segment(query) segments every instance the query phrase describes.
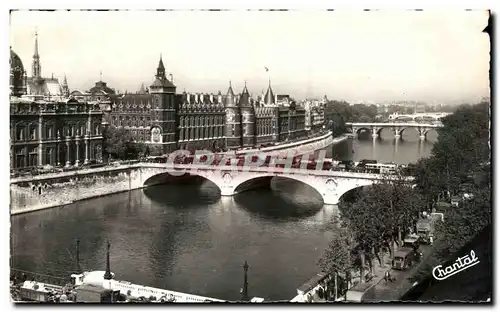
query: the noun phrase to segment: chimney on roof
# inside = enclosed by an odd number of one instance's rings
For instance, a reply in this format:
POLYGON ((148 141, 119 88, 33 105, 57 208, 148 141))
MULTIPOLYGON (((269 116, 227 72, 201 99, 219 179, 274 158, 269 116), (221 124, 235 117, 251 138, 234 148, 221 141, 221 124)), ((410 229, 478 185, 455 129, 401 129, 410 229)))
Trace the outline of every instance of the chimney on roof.
POLYGON ((195 96, 194 102, 197 103, 198 103, 198 96, 199 98, 198 93, 196 93, 195 96))
POLYGON ((200 103, 204 103, 204 95, 202 92, 200 95, 200 100, 199 98, 200 103))
POLYGON ((209 99, 210 101, 210 103, 214 103, 214 98, 213 93, 210 93, 209 99))

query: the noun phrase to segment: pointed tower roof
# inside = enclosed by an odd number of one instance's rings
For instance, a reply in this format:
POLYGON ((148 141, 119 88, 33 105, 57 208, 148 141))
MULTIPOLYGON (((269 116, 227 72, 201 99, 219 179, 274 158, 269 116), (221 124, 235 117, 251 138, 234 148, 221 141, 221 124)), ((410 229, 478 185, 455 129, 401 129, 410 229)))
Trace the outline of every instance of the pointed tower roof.
POLYGON ((227 93, 228 97, 229 95, 234 97, 234 92, 232 88, 232 84, 230 79, 229 83, 229 87, 227 93))
POLYGON ((175 85, 166 78, 166 74, 164 65, 162 60, 162 56, 160 53, 160 58, 158 66, 156 76, 155 74, 155 79, 152 85, 150 86, 153 88, 160 88, 164 87, 171 88, 175 88, 175 85))
POLYGON ((38 34, 36 30, 35 35, 35 42, 34 57, 35 57, 39 56, 38 47, 38 34))
POLYGON ((234 105, 235 103, 235 96, 234 92, 232 88, 231 81, 229 81, 229 87, 227 92, 225 104, 228 105, 234 105))
POLYGON ((162 54, 160 54, 160 58, 159 62, 158 69, 162 69, 165 70, 165 69, 162 59, 162 54))
POLYGON ((245 83, 245 85, 242 93, 240 98, 239 105, 242 106, 248 106, 251 104, 250 101, 250 95, 247 88, 246 84, 246 80, 245 83))
POLYGON ((270 105, 275 104, 275 99, 271 86, 271 82, 269 79, 269 84, 268 89, 265 95, 264 100, 265 104, 270 105))
POLYGON ((68 85, 67 80, 66 74, 64 74, 63 86, 67 86, 68 85))

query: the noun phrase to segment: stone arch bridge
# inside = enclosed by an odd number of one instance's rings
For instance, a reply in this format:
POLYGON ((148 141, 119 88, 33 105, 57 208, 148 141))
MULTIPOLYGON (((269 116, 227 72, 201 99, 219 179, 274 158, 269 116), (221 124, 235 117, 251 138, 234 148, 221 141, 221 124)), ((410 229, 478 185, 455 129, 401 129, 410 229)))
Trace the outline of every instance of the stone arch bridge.
POLYGON ((165 174, 180 176, 186 173, 193 175, 202 177, 214 183, 220 190, 222 196, 231 196, 252 188, 263 183, 269 183, 273 177, 279 177, 286 178, 301 182, 315 189, 321 196, 325 204, 333 205, 338 204, 341 196, 351 190, 361 187, 371 185, 387 177, 379 174, 333 171, 289 169, 274 167, 243 167, 244 169, 233 167, 212 167, 200 165, 175 165, 175 170, 173 166, 167 167, 163 164, 142 164, 140 181, 136 181, 143 187, 148 186, 153 177, 165 174))
POLYGON ((15 214, 48 208, 68 205, 86 199, 139 189, 164 182, 179 179, 184 179, 189 176, 199 176, 212 182, 219 188, 222 196, 231 196, 257 186, 268 185, 273 177, 280 177, 299 181, 313 188, 322 198, 325 204, 338 204, 342 195, 349 191, 359 187, 371 185, 385 178, 379 174, 333 171, 294 169, 285 169, 277 167, 259 167, 253 166, 243 167, 170 164, 148 162, 117 166, 111 166, 73 171, 14 178, 10 182, 10 193, 11 213, 15 214))
POLYGON ((371 132, 373 138, 379 138, 381 130, 388 128, 392 130, 395 139, 399 139, 403 132, 404 131, 409 128, 413 128, 417 130, 419 134, 420 140, 425 140, 427 133, 431 130, 443 127, 443 124, 439 122, 431 123, 424 123, 410 122, 406 123, 393 122, 389 123, 346 123, 346 125, 352 132, 356 137, 361 130, 365 129, 371 132))

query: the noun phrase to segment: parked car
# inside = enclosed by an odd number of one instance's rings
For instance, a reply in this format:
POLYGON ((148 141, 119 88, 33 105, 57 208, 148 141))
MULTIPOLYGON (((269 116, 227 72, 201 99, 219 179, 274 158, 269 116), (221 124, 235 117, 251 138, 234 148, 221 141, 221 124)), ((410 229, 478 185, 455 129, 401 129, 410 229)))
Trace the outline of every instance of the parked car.
POLYGON ((401 249, 396 252, 395 251, 392 267, 394 269, 401 270, 405 270, 411 267, 413 261, 415 257, 415 253, 413 249, 411 248, 401 248, 401 249))

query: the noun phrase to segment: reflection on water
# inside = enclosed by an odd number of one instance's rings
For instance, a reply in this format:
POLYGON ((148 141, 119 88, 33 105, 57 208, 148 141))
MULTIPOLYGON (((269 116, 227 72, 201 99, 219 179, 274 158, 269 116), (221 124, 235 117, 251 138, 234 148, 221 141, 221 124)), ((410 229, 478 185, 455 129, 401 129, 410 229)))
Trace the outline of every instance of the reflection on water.
MULTIPOLYGON (((249 280, 251 295, 275 299, 289 299, 293 297, 298 287, 317 271, 316 261, 325 247, 331 234, 325 229, 335 208, 322 208, 321 199, 315 198, 308 204, 299 194, 297 204, 292 198, 296 195, 280 196, 279 184, 283 181, 277 181, 274 191, 252 191, 233 197, 218 198, 216 186, 209 183, 186 185, 166 185, 94 199, 60 209, 53 209, 12 217, 14 255, 12 261, 14 267, 43 273, 62 275, 74 269, 74 247, 77 236, 81 241, 80 259, 85 269, 105 269, 105 243, 108 238, 111 242, 111 269, 120 278, 138 283, 237 301, 243 280, 243 271, 241 267, 245 260, 250 263, 249 280)), ((300 189, 296 182, 286 181, 294 192, 300 189)))
MULTIPOLYGON (((318 271, 317 262, 332 235, 329 221, 338 211, 336 206, 323 206, 321 195, 306 185, 286 179, 272 179, 270 188, 245 192, 233 197, 220 197, 218 188, 209 181, 197 180, 189 184, 170 184, 88 200, 57 208, 12 217, 12 267, 55 275, 67 275, 75 269, 75 239, 80 238, 80 257, 82 266, 88 270, 103 270, 105 266, 106 240, 111 240, 111 269, 119 278, 142 284, 230 300, 239 300, 243 279, 242 263, 249 261, 249 295, 275 300, 293 299, 298 287, 318 271)), ((407 162, 416 160, 416 155, 427 156, 432 146, 429 142, 410 141, 409 133, 403 133, 403 139, 397 143, 385 137, 375 142, 362 139, 344 142, 328 152, 329 157, 349 158, 353 149, 355 159, 371 158, 375 155, 383 161, 407 162)))
POLYGON ((434 130, 427 132, 427 137, 425 141, 421 141, 416 130, 409 128, 404 131, 398 140, 394 139, 393 135, 389 129, 383 129, 380 134, 380 138, 374 139, 371 137, 371 133, 361 133, 358 138, 352 140, 352 148, 354 152, 352 158, 356 161, 363 159, 375 159, 381 162, 394 162, 400 164, 406 164, 410 162, 414 162, 420 158, 431 156, 432 145, 437 141, 437 134, 434 130))

